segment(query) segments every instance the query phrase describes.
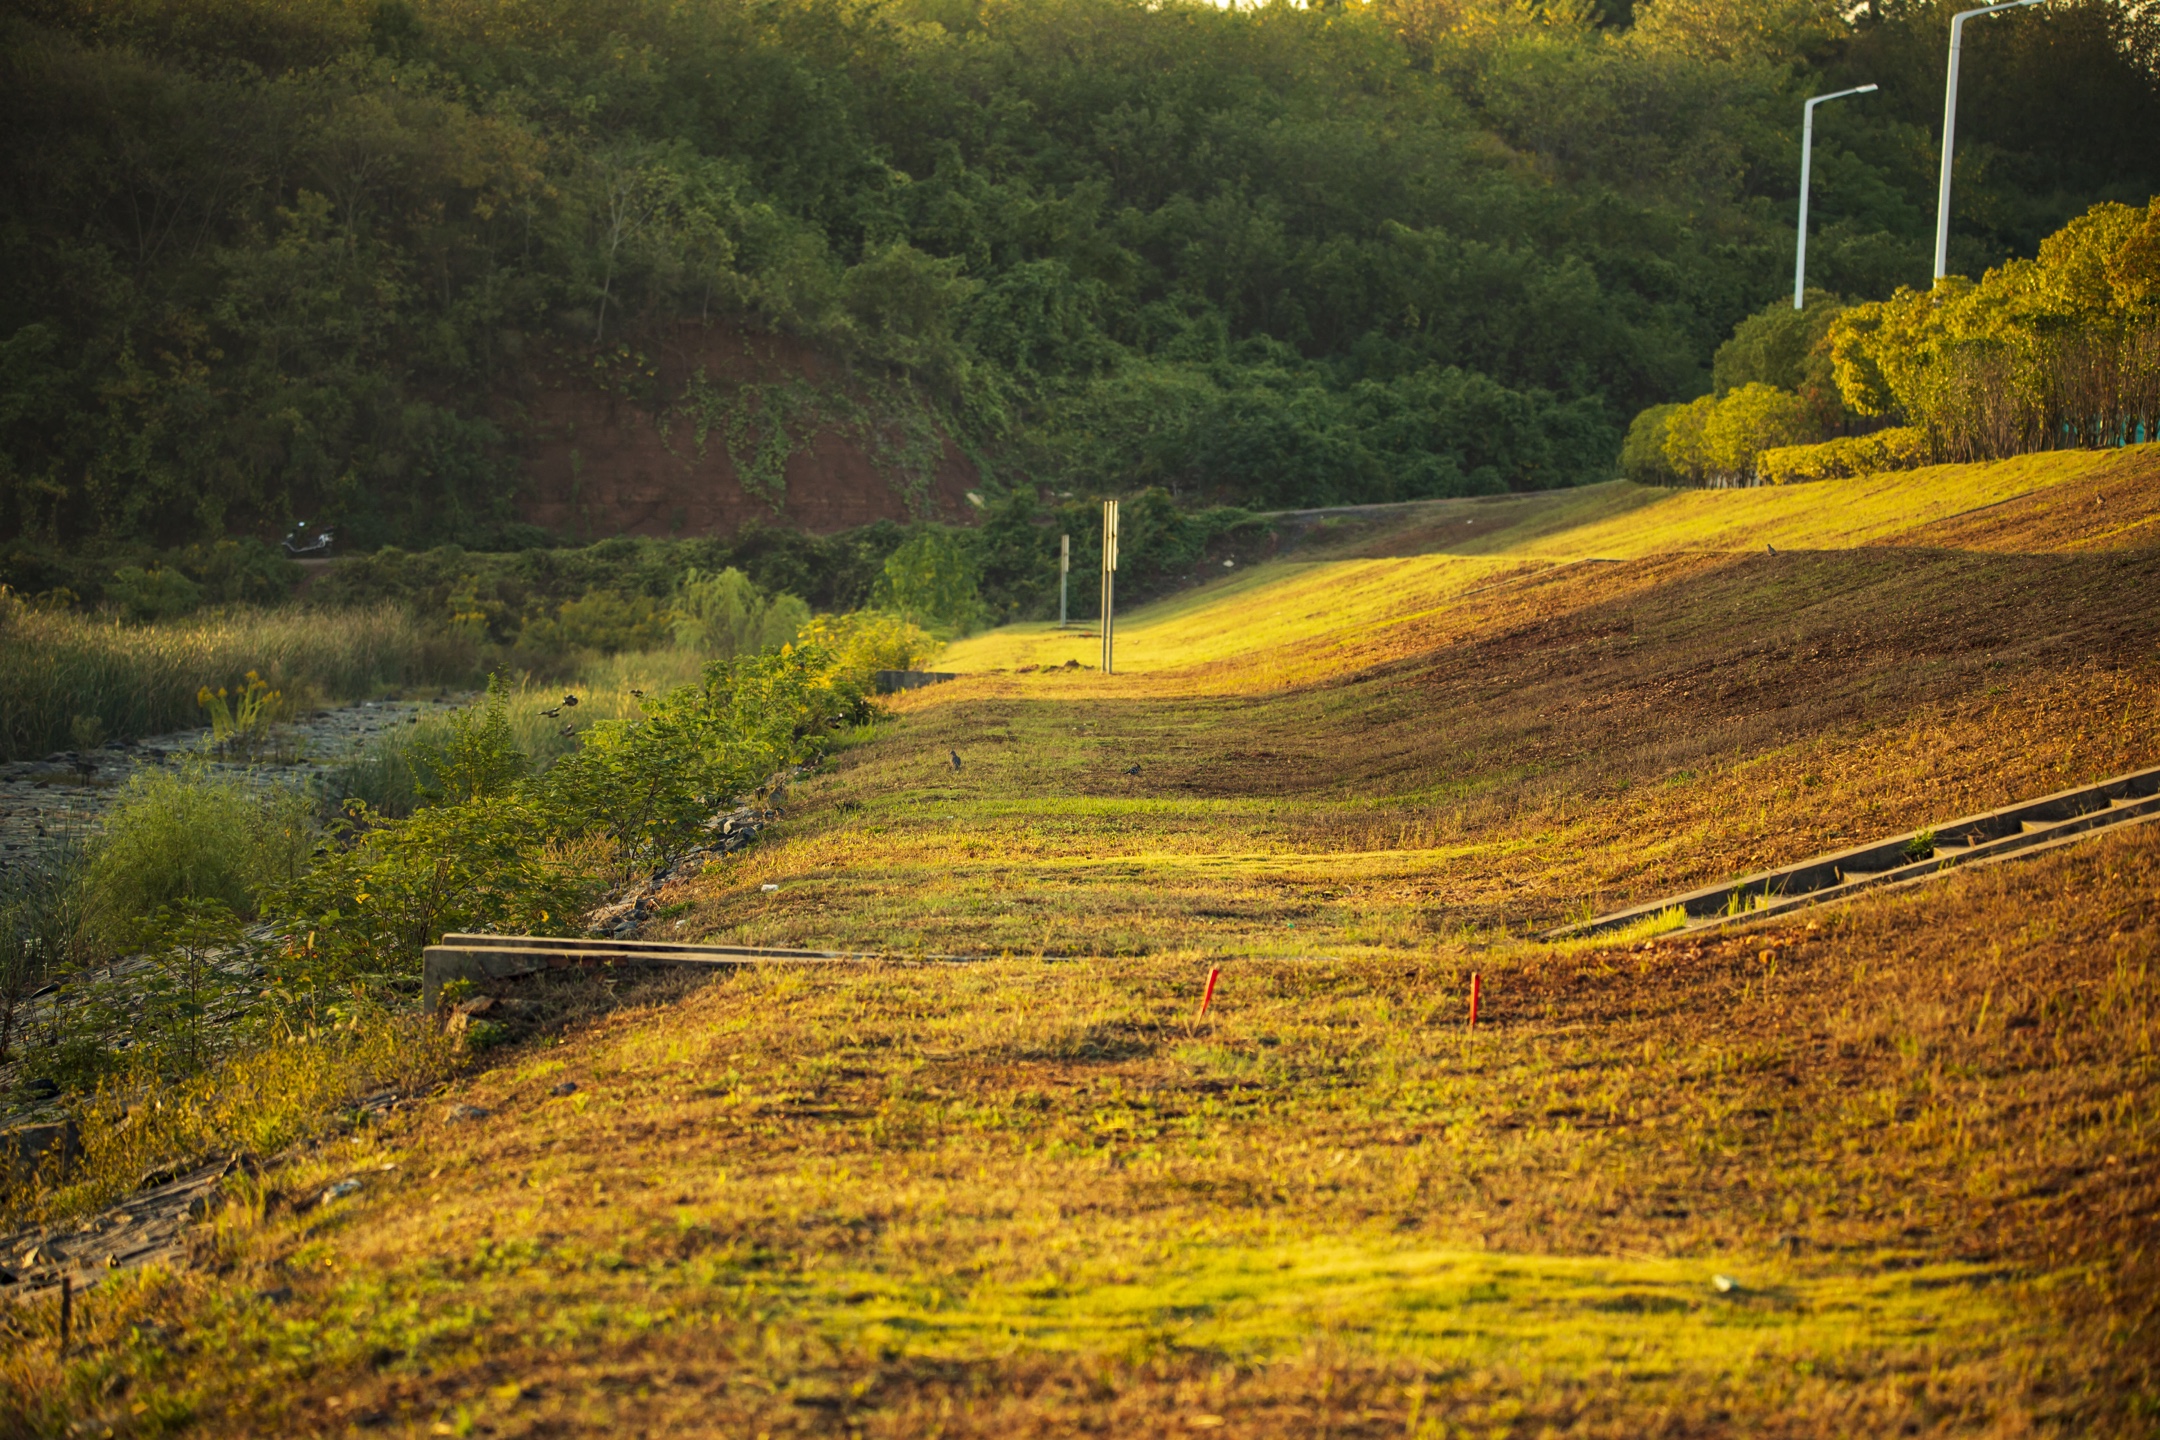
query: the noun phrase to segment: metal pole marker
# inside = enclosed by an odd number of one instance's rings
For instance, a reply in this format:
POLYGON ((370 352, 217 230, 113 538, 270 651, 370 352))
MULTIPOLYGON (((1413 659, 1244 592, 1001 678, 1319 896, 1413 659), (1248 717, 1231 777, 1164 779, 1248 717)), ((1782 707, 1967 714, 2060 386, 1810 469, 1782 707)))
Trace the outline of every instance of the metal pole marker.
POLYGON ((1113 657, 1114 601, 1114 575, 1117 565, 1118 521, 1118 500, 1103 501, 1102 591, 1101 612, 1101 673, 1114 674, 1113 657))
POLYGON ((1068 621, 1068 601, 1069 577, 1071 566, 1070 541, 1071 537, 1068 533, 1061 535, 1060 560, 1060 601, 1059 628, 1066 628, 1068 621))

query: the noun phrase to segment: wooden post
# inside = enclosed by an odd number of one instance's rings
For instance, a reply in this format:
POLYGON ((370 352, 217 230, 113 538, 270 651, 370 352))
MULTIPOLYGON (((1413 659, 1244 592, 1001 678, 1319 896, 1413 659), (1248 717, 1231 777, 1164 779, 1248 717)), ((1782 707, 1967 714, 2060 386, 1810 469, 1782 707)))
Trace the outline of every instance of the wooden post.
POLYGON ((1068 623, 1068 597, 1070 565, 1070 534, 1061 534, 1060 577, 1060 609, 1059 628, 1065 628, 1068 623))
POLYGON ((1101 673, 1113 674, 1114 574, 1117 566, 1118 500, 1108 500, 1103 503, 1103 542, 1101 620, 1101 673))
POLYGON ((70 1344, 72 1323, 72 1275, 62 1275, 61 1280, 58 1351, 60 1358, 65 1359, 70 1344))

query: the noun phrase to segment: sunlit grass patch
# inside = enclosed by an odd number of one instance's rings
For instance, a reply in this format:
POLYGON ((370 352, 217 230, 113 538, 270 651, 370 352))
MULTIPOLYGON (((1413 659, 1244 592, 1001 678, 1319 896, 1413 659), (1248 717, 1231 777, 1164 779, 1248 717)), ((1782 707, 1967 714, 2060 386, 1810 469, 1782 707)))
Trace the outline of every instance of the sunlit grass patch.
MULTIPOLYGON (((1750 490, 1661 490, 1619 481, 1572 491, 1494 501, 1433 502, 1357 531, 1370 548, 1386 549, 1391 526, 1412 554, 1330 553, 1327 543, 1123 614, 1117 628, 1118 669, 1134 677, 1218 666, 1210 678, 1225 691, 1262 691, 1314 680, 1372 658, 1374 628, 1405 625, 1507 575, 1593 559, 1622 560, 1669 553, 1837 550, 1921 538, 1950 519, 2143 461, 2160 446, 2119 451, 2069 451, 1750 490)), ((1009 626, 958 642, 936 660, 937 667, 969 673, 1078 662, 1086 670, 1100 663, 1100 643, 1092 621, 1067 631, 1043 623, 1009 626)), ((1089 697, 1100 688, 1069 672, 1030 683, 1089 697)))
POLYGON ((1146 1256, 1112 1254, 1005 1283, 977 1285, 928 1305, 920 1291, 871 1272, 811 1272, 799 1295, 803 1315, 843 1346, 972 1358, 1017 1347, 1143 1356, 1174 1346, 1253 1365, 1296 1355, 1319 1339, 1375 1357, 1413 1356, 1426 1367, 1505 1367, 1523 1373, 1586 1374, 1608 1369, 1656 1375, 1737 1376, 1751 1369, 1880 1361, 1885 1348, 1909 1347, 1914 1358, 2042 1338, 2000 1270, 1972 1264, 1924 1263, 1883 1272, 1797 1267, 1756 1257, 1618 1258, 1416 1249, 1342 1239, 1291 1244, 1242 1244, 1201 1233, 1146 1256))

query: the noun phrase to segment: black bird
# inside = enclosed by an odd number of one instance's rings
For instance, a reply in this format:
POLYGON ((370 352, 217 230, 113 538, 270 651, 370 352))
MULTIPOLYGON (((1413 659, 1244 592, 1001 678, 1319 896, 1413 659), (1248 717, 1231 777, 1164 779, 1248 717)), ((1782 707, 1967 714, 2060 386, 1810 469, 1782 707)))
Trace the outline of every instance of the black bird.
POLYGON ((1774 544, 1766 544, 1766 549, 1770 555, 1774 556, 1778 554, 1774 544))
POLYGON ((1141 768, 1137 763, 1124 770, 1124 774, 1136 776, 1141 773, 1141 768))
POLYGON ((561 734, 566 737, 573 736, 577 733, 574 725, 567 724, 561 728, 561 734))
POLYGON ((963 768, 963 762, 956 749, 949 751, 952 768, 957 772, 963 768))
POLYGON ((579 704, 579 700, 577 696, 573 694, 566 694, 562 705, 569 707, 574 707, 579 704))
POLYGON ((643 700, 645 692, 640 689, 633 688, 628 692, 636 699, 643 700))
POLYGON ((560 715, 562 707, 558 706, 550 709, 545 709, 538 713, 545 718, 553 718, 560 715))

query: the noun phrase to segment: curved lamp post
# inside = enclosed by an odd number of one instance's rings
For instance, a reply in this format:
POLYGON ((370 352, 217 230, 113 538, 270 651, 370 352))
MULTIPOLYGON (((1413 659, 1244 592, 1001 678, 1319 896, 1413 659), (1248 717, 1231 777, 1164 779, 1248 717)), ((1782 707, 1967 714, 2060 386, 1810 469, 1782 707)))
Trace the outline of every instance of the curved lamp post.
POLYGON ((2042 0, 2005 0, 2005 2, 1958 12, 1951 21, 1939 186, 1937 226, 1934 260, 1934 278, 1939 281, 1946 275, 1955 120, 1963 25, 1969 18, 1997 13, 2034 4, 2042 0))
POLYGON ((1829 101, 1853 95, 1875 92, 1879 87, 1871 83, 1808 99, 1804 104, 1803 155, 1801 171, 1793 305, 1796 310, 1804 309, 1803 299, 1810 191, 1812 132, 1815 108, 1829 101))

